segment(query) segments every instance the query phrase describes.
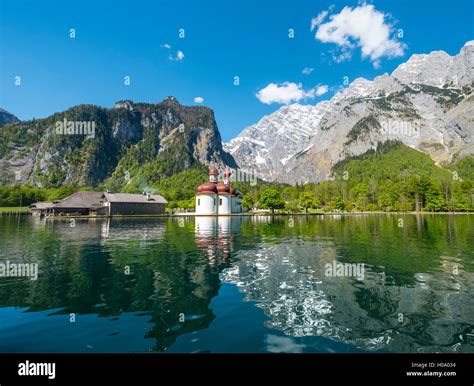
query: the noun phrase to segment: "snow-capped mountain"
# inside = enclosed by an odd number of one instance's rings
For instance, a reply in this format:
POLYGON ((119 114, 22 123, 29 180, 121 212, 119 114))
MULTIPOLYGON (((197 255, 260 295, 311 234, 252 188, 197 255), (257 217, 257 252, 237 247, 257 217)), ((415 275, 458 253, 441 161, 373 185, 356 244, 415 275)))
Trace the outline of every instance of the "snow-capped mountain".
POLYGON ((323 102, 315 106, 295 104, 284 106, 272 114, 264 117, 256 124, 248 127, 237 137, 224 145, 227 151, 239 159, 238 163, 241 168, 254 171, 260 177, 271 180, 276 178, 291 157, 309 145, 313 137, 317 132, 320 121, 325 112, 328 102, 323 102))
POLYGON ((357 78, 346 88, 337 93, 328 101, 319 102, 316 106, 295 104, 285 106, 243 130, 238 136, 224 145, 225 150, 231 153, 241 168, 253 172, 265 180, 292 183, 324 180, 331 178, 331 169, 334 164, 347 157, 361 154, 387 140, 399 140, 409 146, 427 153, 438 163, 449 162, 455 157, 459 158, 474 153, 474 40, 465 44, 458 55, 453 57, 442 51, 437 51, 424 55, 414 55, 406 62, 402 64, 390 75, 386 73, 371 80, 357 78))

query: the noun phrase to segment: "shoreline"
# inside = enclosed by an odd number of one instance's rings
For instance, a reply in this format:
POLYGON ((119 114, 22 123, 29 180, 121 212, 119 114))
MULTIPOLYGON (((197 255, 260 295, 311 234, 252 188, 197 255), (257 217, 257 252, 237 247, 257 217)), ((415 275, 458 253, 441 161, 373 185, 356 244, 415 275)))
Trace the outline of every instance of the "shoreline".
POLYGON ((289 217, 294 216, 349 216, 372 215, 473 215, 474 212, 425 212, 427 211, 417 212, 412 211, 408 212, 383 212, 379 211, 363 212, 328 212, 306 213, 280 213, 258 212, 251 212, 228 214, 217 214, 203 215, 192 213, 160 214, 150 215, 119 215, 107 216, 73 215, 65 216, 51 215, 45 218, 44 216, 33 216, 30 212, 24 211, 19 212, 15 211, 10 212, 6 211, 0 211, 0 217, 7 216, 29 216, 48 219, 69 219, 73 218, 96 219, 123 218, 168 218, 191 217, 252 217, 269 216, 274 217, 281 216, 285 216, 289 217))

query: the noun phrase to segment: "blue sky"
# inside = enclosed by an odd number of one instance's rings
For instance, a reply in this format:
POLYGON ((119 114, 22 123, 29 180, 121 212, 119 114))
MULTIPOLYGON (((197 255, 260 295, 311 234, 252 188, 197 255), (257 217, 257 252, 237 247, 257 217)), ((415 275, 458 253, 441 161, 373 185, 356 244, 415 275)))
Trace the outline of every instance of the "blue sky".
POLYGON ((0 0, 0 106, 23 119, 40 118, 82 103, 111 107, 117 100, 130 99, 136 102, 157 102, 172 94, 184 105, 194 105, 196 96, 204 99, 201 104, 213 108, 224 141, 232 138, 244 128, 277 109, 284 103, 298 102, 315 104, 321 100, 330 98, 346 76, 351 80, 361 76, 369 79, 394 69, 413 54, 444 50, 452 55, 457 54, 466 41, 474 39, 474 1, 458 0, 447 3, 439 1, 389 0, 363 3, 355 1, 263 0, 180 1, 150 0, 122 1, 0 0), (15 76, 21 76, 21 86, 15 85, 15 76), (124 85, 124 76, 130 76, 130 86, 124 85), (301 73, 305 67, 313 69, 309 75, 301 73), (240 76, 240 85, 234 85, 234 76, 240 76), (186 32, 183 40, 178 36, 181 28, 186 32), (72 27, 76 34, 75 39, 69 38, 72 27), (403 28, 403 37, 399 38, 396 33, 403 28), (289 28, 294 30, 294 37, 290 38, 289 28), (185 57, 177 57, 179 50, 185 57), (381 35, 388 30, 386 39, 381 35))

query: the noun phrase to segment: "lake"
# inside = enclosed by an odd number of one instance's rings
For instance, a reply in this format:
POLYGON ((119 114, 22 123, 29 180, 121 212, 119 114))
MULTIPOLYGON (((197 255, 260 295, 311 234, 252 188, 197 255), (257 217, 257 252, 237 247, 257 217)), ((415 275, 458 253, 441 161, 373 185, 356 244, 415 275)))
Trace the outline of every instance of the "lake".
POLYGON ((474 352, 474 215, 369 214, 365 215, 200 217, 96 219, 42 219, 29 216, 0 217, 0 261, 3 267, 22 264, 37 268, 37 278, 6 271, 0 279, 0 352, 382 352, 474 352))

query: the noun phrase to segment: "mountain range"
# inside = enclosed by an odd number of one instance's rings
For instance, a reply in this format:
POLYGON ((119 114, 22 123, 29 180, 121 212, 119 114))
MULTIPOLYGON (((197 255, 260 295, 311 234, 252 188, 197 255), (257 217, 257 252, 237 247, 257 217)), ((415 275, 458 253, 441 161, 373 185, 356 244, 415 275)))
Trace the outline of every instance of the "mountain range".
POLYGON ((427 153, 438 164, 449 163, 474 153, 474 40, 465 44, 458 55, 452 57, 442 50, 422 55, 414 55, 390 74, 386 73, 371 80, 357 78, 345 88, 336 93, 330 100, 313 105, 292 104, 284 106, 245 129, 235 138, 224 145, 224 149, 231 154, 242 169, 252 172, 264 180, 291 183, 315 182, 333 178, 333 168, 339 161, 362 154, 372 149, 376 149, 378 144, 388 140, 399 141, 417 150, 427 153))
POLYGON ((12 114, 0 108, 0 184, 9 185, 27 183, 41 187, 60 186, 64 184, 95 186, 107 182, 118 189, 129 183, 129 179, 139 177, 151 184, 189 168, 213 165, 239 167, 264 180, 291 184, 324 181, 335 177, 337 163, 375 149, 387 140, 397 141, 427 154, 438 164, 448 164, 474 153, 474 41, 466 43, 457 56, 451 56, 442 51, 413 56, 390 74, 386 73, 371 80, 359 78, 340 90, 330 99, 314 105, 293 104, 284 106, 245 129, 235 138, 223 145, 212 109, 199 106, 183 106, 173 96, 157 103, 135 103, 129 100, 119 101, 111 109, 92 105, 79 105, 45 118, 21 122, 12 114))

